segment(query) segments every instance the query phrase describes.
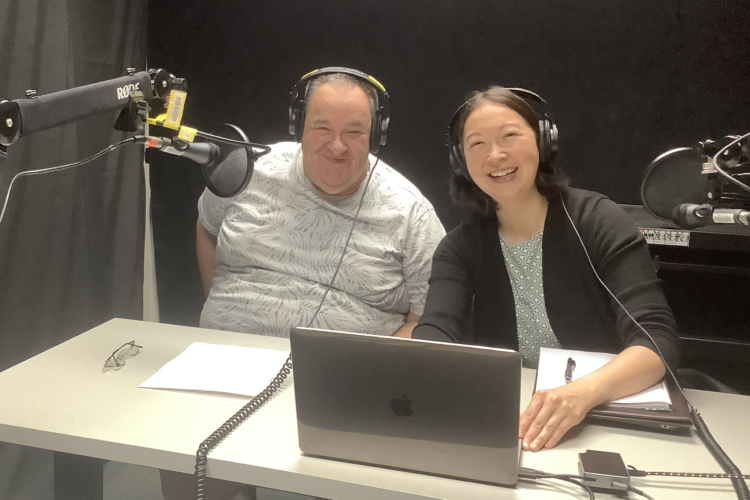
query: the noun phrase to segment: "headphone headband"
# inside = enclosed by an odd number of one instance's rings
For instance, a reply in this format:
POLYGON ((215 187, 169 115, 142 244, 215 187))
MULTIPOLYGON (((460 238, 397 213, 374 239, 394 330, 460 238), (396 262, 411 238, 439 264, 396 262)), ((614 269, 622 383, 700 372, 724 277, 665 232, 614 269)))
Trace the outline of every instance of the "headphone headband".
POLYGON ((387 131, 390 119, 390 104, 389 95, 383 84, 372 76, 358 70, 344 67, 328 67, 320 69, 315 69, 302 76, 292 89, 290 93, 291 101, 289 111, 289 133, 294 135, 297 142, 301 141, 304 125, 306 104, 305 100, 308 83, 318 77, 328 74, 346 74, 366 83, 375 89, 378 98, 375 113, 372 120, 370 139, 370 152, 375 155, 381 146, 385 146, 387 139, 387 131))
POLYGON ((382 93, 387 95, 387 91, 381 82, 372 76, 358 70, 344 67, 327 67, 325 68, 313 70, 302 76, 295 87, 297 87, 301 84, 306 82, 309 80, 325 74, 346 74, 368 82, 369 83, 382 93))
MULTIPOLYGON (((552 162, 558 150, 558 130, 546 100, 536 93, 522 88, 504 88, 525 101, 531 105, 529 101, 541 105, 541 114, 535 110, 539 115, 538 130, 539 168, 543 171, 553 171, 552 162)), ((471 100, 470 98, 458 108, 452 117, 449 126, 447 141, 449 149, 449 160, 454 173, 461 175, 472 182, 466 162, 461 139, 458 135, 458 122, 461 118, 464 110, 471 100)))

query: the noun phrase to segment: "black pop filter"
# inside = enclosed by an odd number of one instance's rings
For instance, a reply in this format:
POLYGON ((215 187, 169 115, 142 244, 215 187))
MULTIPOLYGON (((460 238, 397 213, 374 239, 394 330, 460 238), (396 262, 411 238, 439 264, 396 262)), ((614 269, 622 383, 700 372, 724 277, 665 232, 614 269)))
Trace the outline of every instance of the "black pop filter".
MULTIPOLYGON (((252 148, 239 145, 228 144, 217 141, 210 141, 220 149, 221 153, 216 161, 201 166, 201 170, 208 189, 219 197, 226 198, 234 196, 245 189, 252 177, 255 158, 252 148)), ((229 139, 248 142, 247 136, 239 127, 229 124, 222 124, 211 134, 229 139)))
POLYGON ((703 160, 699 152, 693 148, 684 147, 671 150, 660 155, 650 163, 645 172, 641 186, 641 199, 644 207, 652 216, 671 222, 674 209, 683 204, 690 203, 700 205, 708 203, 710 200, 707 196, 708 191, 707 178, 701 173, 703 160))

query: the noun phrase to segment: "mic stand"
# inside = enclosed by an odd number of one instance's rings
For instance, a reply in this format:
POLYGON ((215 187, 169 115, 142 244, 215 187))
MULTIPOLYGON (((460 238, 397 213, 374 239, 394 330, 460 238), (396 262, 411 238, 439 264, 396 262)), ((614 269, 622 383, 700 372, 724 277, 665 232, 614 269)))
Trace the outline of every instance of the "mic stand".
POLYGON ((151 109, 147 101, 145 101, 142 91, 135 91, 131 96, 127 107, 123 108, 118 117, 114 125, 114 130, 131 133, 144 132, 144 124, 151 109))
POLYGON ((7 154, 7 147, 17 140, 20 134, 21 128, 21 117, 20 110, 17 104, 8 100, 0 100, 0 151, 7 154))

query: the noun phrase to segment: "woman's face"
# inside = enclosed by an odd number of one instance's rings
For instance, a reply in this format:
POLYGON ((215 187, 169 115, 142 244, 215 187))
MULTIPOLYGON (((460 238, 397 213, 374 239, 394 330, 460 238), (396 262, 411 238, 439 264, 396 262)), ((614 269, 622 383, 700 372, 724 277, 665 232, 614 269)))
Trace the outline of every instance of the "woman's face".
POLYGON ((536 137, 534 131, 520 114, 503 105, 492 103, 488 103, 480 106, 471 113, 465 123, 463 134, 463 148, 470 176, 480 189, 500 204, 527 196, 536 192, 535 180, 539 162, 539 155, 536 137))

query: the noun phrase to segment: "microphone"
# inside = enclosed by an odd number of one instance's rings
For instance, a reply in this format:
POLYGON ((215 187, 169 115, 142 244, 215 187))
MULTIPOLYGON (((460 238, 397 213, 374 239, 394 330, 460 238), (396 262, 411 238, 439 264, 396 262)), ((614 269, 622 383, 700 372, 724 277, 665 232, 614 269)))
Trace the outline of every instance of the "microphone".
POLYGON ((252 178, 254 167, 255 155, 251 147, 241 144, 232 144, 218 141, 222 138, 248 143, 247 137, 241 129, 231 124, 224 124, 212 132, 218 144, 211 142, 192 143, 179 139, 138 136, 136 142, 167 153, 191 159, 200 165, 204 179, 209 190, 219 197, 226 198, 234 196, 244 190, 252 178))
POLYGON ((7 100, 0 101, 0 145, 9 146, 19 138, 40 131, 76 121, 91 115, 120 110, 128 106, 132 92, 141 91, 146 101, 150 101, 153 97, 152 82, 150 72, 144 71, 131 75, 27 99, 7 100))
POLYGON ((199 143, 192 143, 179 139, 172 139, 164 137, 146 137, 140 136, 136 142, 144 144, 148 147, 174 155, 181 156, 190 159, 202 166, 207 166, 212 167, 223 161, 223 155, 220 147, 215 144, 207 142, 199 143))
POLYGON ((712 213, 713 215, 713 207, 709 204, 698 205, 698 204, 685 203, 675 207, 672 213, 672 220, 679 226, 686 229, 692 229, 706 225, 713 224, 712 213))
POLYGON ((692 229, 711 224, 740 224, 746 226, 750 226, 750 212, 742 209, 715 209, 711 204, 702 204, 702 205, 686 203, 675 207, 672 213, 672 220, 679 226, 686 229, 692 229))

